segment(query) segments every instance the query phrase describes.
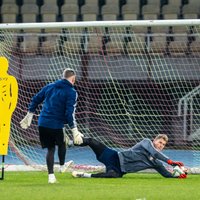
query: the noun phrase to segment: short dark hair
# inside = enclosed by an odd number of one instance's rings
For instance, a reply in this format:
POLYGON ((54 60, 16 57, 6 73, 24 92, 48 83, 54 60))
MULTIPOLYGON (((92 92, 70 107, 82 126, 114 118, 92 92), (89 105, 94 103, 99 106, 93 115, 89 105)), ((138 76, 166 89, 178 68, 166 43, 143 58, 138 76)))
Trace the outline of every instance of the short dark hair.
POLYGON ((66 68, 63 72, 63 78, 67 79, 68 78, 72 76, 76 75, 74 70, 70 68, 66 68))

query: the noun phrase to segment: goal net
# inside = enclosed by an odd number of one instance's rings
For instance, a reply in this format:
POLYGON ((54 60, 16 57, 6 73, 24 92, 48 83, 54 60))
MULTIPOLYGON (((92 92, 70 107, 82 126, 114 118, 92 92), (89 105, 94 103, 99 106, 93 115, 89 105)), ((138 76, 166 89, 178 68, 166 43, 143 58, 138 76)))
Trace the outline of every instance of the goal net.
MULTIPOLYGON (((9 69, 8 73, 16 77, 19 87, 18 104, 12 118, 9 152, 5 163, 32 166, 45 166, 45 155, 46 151, 41 149, 38 136, 37 121, 41 106, 34 115, 33 122, 29 129, 24 130, 20 127, 19 123, 26 114, 28 105, 32 97, 46 84, 61 78, 63 70, 67 67, 73 68, 77 73, 77 81, 75 86, 79 95, 76 113, 76 117, 79 130, 85 135, 98 139, 108 146, 119 150, 131 147, 143 138, 153 139, 158 133, 166 133, 169 137, 169 142, 164 153, 174 160, 181 160, 195 171, 200 165, 200 30, 200 20, 159 20, 153 21, 78 22, 70 23, 0 24, 0 56, 6 56, 9 60, 9 69)), ((67 151, 66 161, 74 160, 75 166, 93 170, 102 165, 96 161, 94 154, 89 148, 70 146, 67 151)))

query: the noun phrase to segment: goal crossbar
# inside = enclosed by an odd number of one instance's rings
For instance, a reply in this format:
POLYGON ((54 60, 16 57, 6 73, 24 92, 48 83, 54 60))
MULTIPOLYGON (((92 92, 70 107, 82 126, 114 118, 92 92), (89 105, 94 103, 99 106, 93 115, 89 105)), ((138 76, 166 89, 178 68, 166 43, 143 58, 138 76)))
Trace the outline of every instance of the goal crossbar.
POLYGON ((168 26, 166 25, 175 26, 180 26, 189 25, 191 26, 196 25, 200 25, 200 19, 189 19, 181 20, 174 19, 170 20, 134 20, 114 21, 95 21, 85 22, 87 21, 79 22, 51 22, 43 23, 45 22, 37 23, 14 23, 0 24, 0 29, 23 29, 44 28, 61 28, 65 27, 69 28, 76 27, 109 27, 113 26, 117 27, 124 26, 131 26, 129 27, 136 26, 168 26))

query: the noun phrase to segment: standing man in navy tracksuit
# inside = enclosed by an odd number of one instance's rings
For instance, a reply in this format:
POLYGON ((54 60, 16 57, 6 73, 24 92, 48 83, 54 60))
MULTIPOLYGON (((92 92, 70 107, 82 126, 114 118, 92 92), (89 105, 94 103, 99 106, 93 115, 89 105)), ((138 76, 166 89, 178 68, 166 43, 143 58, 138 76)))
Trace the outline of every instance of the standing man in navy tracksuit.
MULTIPOLYGON (((129 149, 119 152, 116 151, 107 147, 103 144, 96 140, 92 138, 83 138, 83 142, 81 146, 89 145, 96 155, 97 160, 103 163, 106 167, 106 171, 102 173, 92 174, 74 171, 72 174, 75 177, 85 177, 90 178, 88 177, 101 178, 118 178, 122 176, 127 173, 132 173, 147 169, 154 169, 158 172, 164 177, 171 178, 175 177, 171 172, 167 170, 161 161, 173 166, 177 165, 179 166, 183 166, 183 163, 178 161, 176 162, 171 160, 159 151, 162 151, 168 141, 167 135, 163 134, 159 134, 153 141, 153 142, 149 139, 144 139, 129 149)), ((188 176, 184 173, 179 176, 179 178, 185 178, 188 176)))
POLYGON ((60 163, 60 172, 64 172, 65 168, 64 164, 65 162, 66 148, 65 139, 65 135, 63 132, 64 124, 68 124, 71 129, 73 136, 74 144, 78 144, 82 143, 82 138, 83 134, 78 131, 76 122, 75 117, 75 112, 77 100, 77 93, 74 87, 76 77, 75 72, 73 69, 68 68, 64 70, 62 79, 49 84, 44 87, 33 97, 31 102, 28 108, 28 113, 20 123, 20 124, 23 129, 27 129, 31 125, 33 114, 37 108, 39 104, 43 103, 42 109, 39 116, 38 123, 39 135, 42 148, 47 148, 46 162, 49 176, 48 177, 48 183, 56 183, 56 178, 54 174, 54 168, 53 170, 54 163, 55 145, 58 145, 58 155, 60 163))

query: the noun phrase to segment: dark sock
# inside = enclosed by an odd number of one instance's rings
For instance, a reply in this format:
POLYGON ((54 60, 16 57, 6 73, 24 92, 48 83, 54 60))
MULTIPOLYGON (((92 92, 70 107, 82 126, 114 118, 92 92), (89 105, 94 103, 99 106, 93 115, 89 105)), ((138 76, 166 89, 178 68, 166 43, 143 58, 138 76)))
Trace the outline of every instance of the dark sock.
POLYGON ((63 144, 58 146, 58 153, 59 161, 60 165, 64 165, 65 161, 66 149, 66 145, 64 142, 63 144))
POLYGON ((48 148, 47 155, 46 156, 46 160, 48 172, 48 174, 50 174, 54 173, 53 167, 54 165, 54 159, 55 147, 50 147, 52 148, 48 148))

